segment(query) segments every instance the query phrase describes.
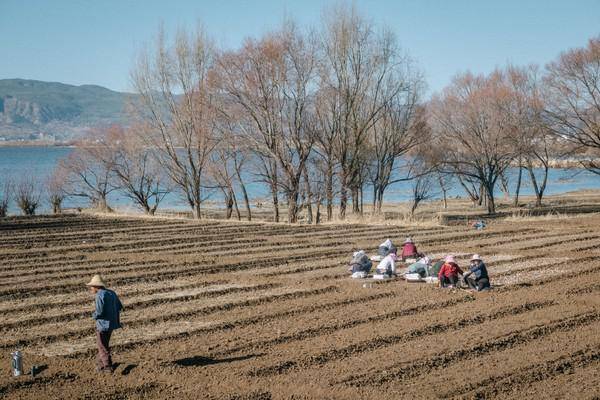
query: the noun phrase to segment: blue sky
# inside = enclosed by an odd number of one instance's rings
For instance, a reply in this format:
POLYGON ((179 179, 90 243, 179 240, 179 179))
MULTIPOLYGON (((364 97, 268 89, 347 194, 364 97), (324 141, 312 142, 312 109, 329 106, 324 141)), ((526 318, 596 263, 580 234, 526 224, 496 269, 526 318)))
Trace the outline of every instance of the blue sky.
MULTIPOLYGON (((169 1, 151 0, 0 0, 0 78, 26 78, 77 84, 96 84, 120 91, 130 90, 129 73, 136 51, 153 38, 162 21, 167 32, 173 32, 180 26, 193 28, 200 20, 218 44, 230 48, 237 47, 246 36, 258 36, 263 32, 277 27, 285 16, 290 16, 305 26, 318 24, 323 8, 335 4, 339 1, 294 0, 173 0, 169 1)), ((545 64, 565 49, 583 46, 590 37, 600 35, 600 0, 529 0, 481 1, 455 0, 355 0, 356 7, 376 24, 385 24, 395 31, 403 48, 416 60, 424 72, 431 92, 444 87, 456 73, 467 69, 484 73, 509 62, 517 64, 545 64)))

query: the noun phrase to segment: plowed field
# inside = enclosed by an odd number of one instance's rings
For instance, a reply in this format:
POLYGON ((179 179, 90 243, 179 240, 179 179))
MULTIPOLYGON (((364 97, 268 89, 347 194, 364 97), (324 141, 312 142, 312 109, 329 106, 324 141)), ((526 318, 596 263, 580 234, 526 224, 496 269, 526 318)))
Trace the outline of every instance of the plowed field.
POLYGON ((494 223, 482 232, 465 227, 356 225, 289 226, 260 223, 199 222, 180 220, 74 216, 11 218, 0 221, 0 397, 10 399, 77 398, 338 399, 463 398, 598 398, 600 391, 600 216, 494 223), (388 237, 398 244, 410 233, 421 249, 436 258, 453 252, 463 267, 474 252, 485 258, 495 289, 486 293, 443 290, 427 284, 411 284, 400 280, 364 285, 348 278, 345 266, 353 250, 364 249, 371 252, 388 237), (113 333, 113 359, 119 366, 113 375, 95 372, 95 338, 92 318, 93 299, 84 285, 94 273, 102 273, 127 308, 122 315, 124 328, 113 333), (38 376, 10 377, 10 351, 23 349, 25 371, 37 364, 38 376))

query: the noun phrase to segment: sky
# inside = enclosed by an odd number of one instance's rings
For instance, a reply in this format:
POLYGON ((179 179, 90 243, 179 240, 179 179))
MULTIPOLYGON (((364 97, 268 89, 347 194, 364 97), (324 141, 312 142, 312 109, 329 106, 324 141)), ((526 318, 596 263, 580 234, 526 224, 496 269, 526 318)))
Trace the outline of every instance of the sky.
MULTIPOLYGON (((129 73, 137 53, 156 36, 159 26, 163 24, 166 32, 173 34, 180 26, 193 30, 200 21, 218 45, 231 49, 238 47, 246 37, 256 37, 279 26, 286 17, 292 17, 302 26, 318 26, 324 9, 339 4, 338 0, 125 0, 0 0, 0 79, 21 78, 76 84, 96 84, 120 91, 131 91, 129 73)), ((354 0, 357 9, 377 26, 385 25, 395 32, 403 49, 407 51, 424 73, 431 93, 441 90, 457 73, 470 70, 476 73, 488 73, 496 67, 510 63, 521 65, 533 63, 543 65, 552 60, 562 51, 575 47, 583 47, 591 37, 600 35, 600 0, 392 0, 354 0)))

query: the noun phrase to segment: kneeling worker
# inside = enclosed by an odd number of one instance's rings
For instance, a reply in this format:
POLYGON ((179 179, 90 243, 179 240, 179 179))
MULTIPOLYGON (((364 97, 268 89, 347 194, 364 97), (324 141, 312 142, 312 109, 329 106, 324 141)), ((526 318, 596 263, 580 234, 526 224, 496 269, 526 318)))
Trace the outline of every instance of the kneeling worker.
POLYGON ((361 250, 354 253, 352 259, 350 263, 349 270, 352 274, 352 278, 366 278, 372 267, 372 262, 364 251, 361 250))
POLYGON ((484 263, 481 258, 478 254, 474 254, 471 259, 470 264, 470 270, 463 277, 464 281, 470 288, 478 291, 487 290, 490 288, 490 284, 487 269, 484 263))
POLYGON ((402 256, 402 261, 406 261, 406 259, 411 258, 419 258, 421 255, 418 253, 416 245, 410 237, 407 237, 402 247, 402 251, 401 258, 402 256))
POLYGON ((391 277, 396 275, 396 270, 395 261, 397 260, 397 256, 395 252, 390 252, 387 256, 383 258, 376 268, 377 274, 385 275, 386 276, 391 277))
POLYGON ((439 286, 442 287, 448 287, 452 288, 456 286, 459 280, 459 275, 463 276, 463 272, 456 262, 454 256, 449 255, 445 258, 445 262, 440 269, 438 274, 439 286))

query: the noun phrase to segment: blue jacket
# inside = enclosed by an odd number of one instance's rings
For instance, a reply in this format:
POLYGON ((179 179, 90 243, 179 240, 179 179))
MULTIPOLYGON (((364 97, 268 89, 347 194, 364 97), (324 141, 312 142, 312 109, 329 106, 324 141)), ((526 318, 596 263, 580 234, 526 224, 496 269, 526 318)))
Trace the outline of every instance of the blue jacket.
POLYGON ((489 279, 487 269, 484 263, 480 262, 477 266, 473 267, 470 268, 470 272, 466 275, 474 274, 476 280, 482 279, 482 278, 490 280, 489 279))
POLYGON ((106 289, 101 289, 96 293, 95 300, 95 312, 93 313, 93 317, 96 321, 96 330, 103 332, 121 328, 119 314, 123 309, 122 304, 114 291, 106 289))

